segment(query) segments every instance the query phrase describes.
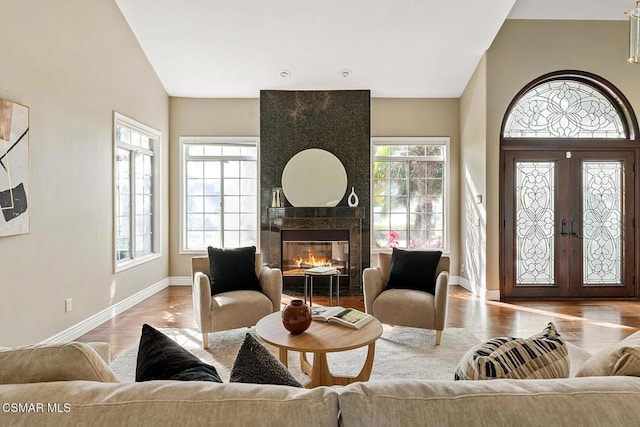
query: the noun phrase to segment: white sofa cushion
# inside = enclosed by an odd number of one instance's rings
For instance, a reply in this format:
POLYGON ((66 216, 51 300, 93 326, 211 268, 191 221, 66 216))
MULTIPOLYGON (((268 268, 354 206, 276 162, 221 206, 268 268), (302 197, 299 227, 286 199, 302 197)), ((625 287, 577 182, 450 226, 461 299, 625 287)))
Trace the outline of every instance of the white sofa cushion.
POLYGON ((544 380, 517 380, 501 379, 490 381, 429 381, 409 380, 377 381, 349 384, 340 393, 339 403, 343 426, 352 427, 395 426, 499 426, 640 426, 640 378, 624 377, 599 377, 544 380))
POLYGON ((43 412, 12 412, 0 413, 0 425, 48 426, 180 426, 223 426, 227 427, 266 426, 290 427, 311 426, 338 426, 338 392, 329 386, 310 389, 283 386, 244 384, 240 383, 226 384, 197 381, 167 381, 161 380, 138 383, 123 383, 115 384, 80 381, 15 385, 0 385, 0 402, 44 403, 43 412), (49 411, 49 403, 60 403, 60 412, 49 411))

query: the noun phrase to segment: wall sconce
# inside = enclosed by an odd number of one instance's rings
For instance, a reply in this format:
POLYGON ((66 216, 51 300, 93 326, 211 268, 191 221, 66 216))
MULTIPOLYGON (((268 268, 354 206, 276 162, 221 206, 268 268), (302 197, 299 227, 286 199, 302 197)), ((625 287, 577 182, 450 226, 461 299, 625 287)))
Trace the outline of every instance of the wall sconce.
POLYGON ((627 13, 629 20, 629 34, 630 40, 629 45, 630 53, 628 61, 629 63, 638 64, 640 63, 640 0, 636 0, 636 7, 627 13))

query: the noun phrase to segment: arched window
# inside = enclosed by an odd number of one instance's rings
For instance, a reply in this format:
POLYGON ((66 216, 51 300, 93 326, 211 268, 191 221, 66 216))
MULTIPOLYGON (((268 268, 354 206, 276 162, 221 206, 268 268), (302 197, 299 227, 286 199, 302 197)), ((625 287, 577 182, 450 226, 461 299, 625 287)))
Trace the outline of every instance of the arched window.
POLYGON ((568 72, 561 72, 543 76, 524 88, 511 106, 503 126, 503 138, 594 138, 633 139, 635 134, 628 120, 630 107, 611 89, 611 85, 606 84, 600 79, 586 73, 568 72))

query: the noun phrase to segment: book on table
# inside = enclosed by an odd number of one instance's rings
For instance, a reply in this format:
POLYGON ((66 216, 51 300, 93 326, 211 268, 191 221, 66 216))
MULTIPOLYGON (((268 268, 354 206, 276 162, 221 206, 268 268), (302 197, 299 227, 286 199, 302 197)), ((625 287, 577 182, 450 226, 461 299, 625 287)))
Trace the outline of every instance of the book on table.
POLYGON ((323 321, 338 325, 349 327, 355 329, 359 329, 368 323, 373 320, 373 316, 358 310, 351 308, 345 308, 338 306, 333 306, 331 307, 318 307, 312 309, 312 316, 313 320, 323 321))

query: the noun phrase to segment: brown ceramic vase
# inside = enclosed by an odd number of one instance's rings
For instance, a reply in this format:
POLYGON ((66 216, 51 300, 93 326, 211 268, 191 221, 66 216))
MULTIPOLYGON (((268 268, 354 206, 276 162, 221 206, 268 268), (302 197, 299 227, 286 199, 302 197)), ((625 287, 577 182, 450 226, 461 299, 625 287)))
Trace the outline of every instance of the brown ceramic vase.
POLYGON ((282 310, 282 319, 284 327, 293 334, 299 334, 308 329, 312 321, 312 316, 310 307, 305 304, 302 300, 294 299, 282 310))

